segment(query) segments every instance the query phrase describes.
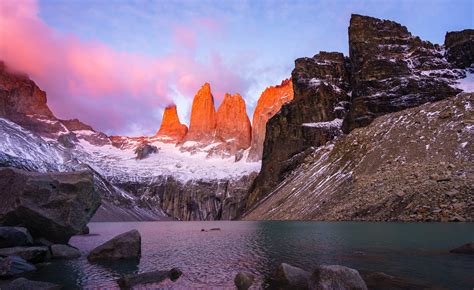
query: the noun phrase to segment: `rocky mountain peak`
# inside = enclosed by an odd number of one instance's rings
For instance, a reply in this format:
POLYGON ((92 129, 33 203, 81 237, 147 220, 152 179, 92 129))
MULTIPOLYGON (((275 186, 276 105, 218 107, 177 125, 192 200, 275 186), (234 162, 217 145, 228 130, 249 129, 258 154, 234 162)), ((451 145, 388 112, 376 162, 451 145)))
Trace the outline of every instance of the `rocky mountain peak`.
POLYGON ((287 79, 282 81, 280 85, 267 87, 261 95, 259 99, 253 115, 252 127, 252 139, 250 151, 248 157, 248 161, 256 161, 262 159, 263 145, 265 137, 266 125, 267 121, 280 111, 281 107, 286 103, 292 100, 294 95, 293 92, 293 84, 292 79, 287 79))
POLYGON ((241 149, 245 149, 250 146, 251 138, 251 124, 246 111, 246 105, 244 100, 241 95, 237 94, 231 95, 226 92, 224 99, 218 109, 216 117, 217 122, 216 131, 216 135, 221 141, 226 143, 232 147, 231 152, 234 152, 241 149))
POLYGON ((166 107, 163 116, 161 125, 159 130, 156 135, 157 137, 161 137, 160 139, 165 142, 171 142, 176 143, 181 141, 185 137, 188 130, 187 126, 181 123, 177 113, 177 109, 176 105, 171 105, 166 107))
POLYGON ((187 141, 211 142, 214 137, 214 134, 216 126, 216 115, 214 102, 214 98, 211 92, 211 88, 209 83, 205 83, 197 93, 193 100, 189 129, 185 139, 187 141))

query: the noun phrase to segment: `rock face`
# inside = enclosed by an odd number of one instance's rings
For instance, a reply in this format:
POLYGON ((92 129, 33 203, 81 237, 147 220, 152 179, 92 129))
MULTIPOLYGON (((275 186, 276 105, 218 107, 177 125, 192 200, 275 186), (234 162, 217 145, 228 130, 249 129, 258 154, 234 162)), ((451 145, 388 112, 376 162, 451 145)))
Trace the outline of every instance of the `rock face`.
POLYGON ((214 138, 215 131, 216 127, 216 115, 214 103, 214 98, 211 92, 211 88, 209 83, 205 83, 197 93, 194 98, 192 106, 189 129, 185 139, 185 141, 195 141, 205 143, 210 143, 214 138))
POLYGON ((230 154, 233 155, 239 150, 248 148, 250 146, 251 138, 251 126, 250 121, 247 115, 245 102, 239 94, 229 95, 231 94, 226 94, 223 101, 220 105, 216 115, 217 124, 216 129, 216 137, 222 142, 227 144, 225 145, 230 147, 230 154))
POLYGON ((159 130, 156 135, 158 137, 164 142, 178 143, 182 141, 186 135, 188 130, 187 126, 181 123, 177 113, 177 109, 176 105, 173 105, 166 107, 163 116, 161 126, 159 130))
POLYGON ((341 53, 331 53, 323 52, 311 58, 303 58, 295 60, 295 68, 292 73, 293 85, 295 94, 293 100, 282 107, 279 113, 272 118, 267 123, 261 171, 256 180, 252 191, 247 202, 248 207, 254 204, 264 196, 269 190, 282 181, 286 173, 292 170, 297 162, 298 154, 313 146, 319 146, 324 144, 340 133, 340 127, 350 98, 347 91, 349 87, 348 64, 341 53))
POLYGON ((353 131, 346 136, 324 146, 312 149, 293 172, 271 192, 268 197, 247 214, 246 219, 264 220, 268 219, 283 220, 289 219, 302 220, 359 220, 382 221, 474 221, 472 196, 474 181, 472 170, 474 151, 472 143, 472 129, 474 93, 458 95, 439 102, 425 104, 418 107, 382 116, 376 119, 368 126, 353 131))
POLYGON ((445 41, 444 45, 446 50, 446 56, 447 60, 459 68, 466 68, 471 66, 474 62, 474 29, 466 29, 466 30, 454 32, 448 32, 445 37, 445 41))
POLYGON ((93 175, 88 171, 65 173, 36 173, 10 168, 0 168, 0 190, 2 194, 2 203, 0 207, 0 224, 6 226, 25 226, 35 238, 43 237, 51 241, 66 244, 71 236, 81 231, 83 227, 87 224, 101 203, 100 195, 94 189, 93 175))
POLYGON ((451 70, 452 66, 444 58, 442 48, 438 45, 434 45, 417 37, 412 36, 406 27, 391 21, 357 15, 352 15, 349 28, 349 47, 351 66, 352 100, 352 108, 348 117, 344 122, 344 131, 348 132, 355 128, 367 125, 376 117, 384 114, 401 110, 428 102, 437 101, 456 94, 461 91, 449 86, 450 81, 457 78, 464 73, 451 70))
POLYGON ((280 85, 268 87, 264 90, 259 99, 253 115, 252 126, 252 136, 251 145, 248 157, 248 161, 257 161, 262 159, 264 139, 265 139, 266 125, 268 120, 278 113, 283 105, 293 99, 293 84, 291 79, 282 81, 280 85))
POLYGON ((88 256, 88 260, 92 262, 104 260, 134 259, 139 259, 141 255, 141 238, 140 233, 136 230, 131 230, 131 231, 121 234, 92 250, 88 256))
POLYGON ((33 244, 33 240, 27 229, 23 227, 0 227, 0 248, 14 247, 19 246, 25 246, 33 244))
POLYGON ((367 286, 357 270, 342 266, 338 265, 321 265, 316 268, 312 274, 310 284, 310 289, 319 290, 345 289, 360 290, 367 290, 367 286))

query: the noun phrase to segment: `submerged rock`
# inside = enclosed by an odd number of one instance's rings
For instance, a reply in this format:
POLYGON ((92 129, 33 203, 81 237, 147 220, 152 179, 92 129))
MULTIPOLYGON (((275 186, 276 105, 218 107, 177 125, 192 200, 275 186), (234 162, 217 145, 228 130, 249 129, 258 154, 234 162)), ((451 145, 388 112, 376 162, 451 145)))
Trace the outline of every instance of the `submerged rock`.
POLYGON ((18 278, 6 284, 2 285, 1 284, 1 289, 4 290, 57 290, 62 289, 62 286, 55 284, 47 282, 29 280, 25 278, 18 278))
POLYGON ((171 281, 175 281, 182 275, 182 271, 178 268, 174 268, 168 271, 154 271, 145 273, 126 275, 121 278, 117 282, 121 289, 130 289, 135 286, 139 285, 143 285, 153 283, 158 283, 162 282, 167 279, 170 279, 171 281))
POLYGON ((21 274, 27 272, 36 270, 36 267, 30 264, 26 261, 20 257, 16 256, 11 256, 4 258, 0 258, 0 278, 6 278, 21 274))
POLYGON ((125 233, 119 235, 92 250, 88 256, 88 260, 92 262, 96 261, 105 260, 132 259, 139 259, 141 254, 141 238, 140 233, 136 230, 132 230, 125 233))
POLYGON ((71 259, 80 257, 81 255, 80 251, 76 248, 68 245, 60 244, 55 244, 50 246, 52 257, 56 259, 71 259))
POLYGON ((234 279, 234 283, 238 290, 246 290, 250 288, 254 282, 255 278, 253 274, 241 272, 237 274, 234 279))
POLYGON ((9 226, 21 225, 27 227, 34 238, 43 237, 50 241, 60 243, 67 243, 71 237, 79 232, 84 228, 100 205, 101 201, 99 193, 95 191, 93 175, 90 171, 59 173, 41 173, 29 172, 12 168, 0 168, 0 190, 2 194, 2 202, 0 206, 0 225, 9 226))
POLYGON ((308 289, 309 284, 309 280, 311 275, 310 273, 302 269, 290 265, 285 263, 281 263, 277 269, 272 278, 272 284, 278 289, 308 289))
POLYGON ((471 243, 467 243, 457 248, 450 250, 450 253, 465 254, 474 255, 474 242, 469 242, 471 243))
POLYGON ((414 290, 433 289, 431 290, 440 289, 444 289, 424 282, 415 280, 392 276, 385 273, 360 270, 359 272, 361 276, 367 285, 368 289, 375 290, 383 290, 387 289, 394 290, 403 290, 407 289, 414 290))
POLYGON ((40 263, 45 261, 50 258, 50 252, 48 247, 38 246, 40 247, 16 247, 6 248, 0 249, 0 256, 17 256, 31 263, 40 263))
POLYGON ((320 290, 346 289, 357 290, 367 290, 367 286, 357 270, 343 266, 337 265, 321 265, 316 268, 311 276, 309 285, 309 289, 320 290))
POLYGON ((33 243, 33 239, 27 229, 23 227, 0 227, 0 248, 31 245, 33 243))

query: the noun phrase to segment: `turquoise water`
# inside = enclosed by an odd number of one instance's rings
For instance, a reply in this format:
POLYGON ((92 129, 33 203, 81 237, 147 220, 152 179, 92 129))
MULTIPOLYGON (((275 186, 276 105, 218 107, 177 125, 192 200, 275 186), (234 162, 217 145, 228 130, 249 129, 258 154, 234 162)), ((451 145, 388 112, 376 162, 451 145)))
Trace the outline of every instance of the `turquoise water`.
POLYGON ((215 222, 141 222, 119 223, 93 223, 89 224, 91 235, 73 237, 71 244, 79 248, 84 255, 79 259, 52 263, 42 268, 29 278, 54 282, 67 286, 67 289, 105 287, 110 289, 116 287, 115 280, 124 274, 168 269, 178 266, 185 274, 175 283, 164 283, 159 287, 170 288, 233 288, 233 278, 240 271, 247 271, 256 274, 258 285, 264 286, 266 278, 271 274, 279 263, 285 262, 308 270, 319 264, 338 264, 360 269, 381 271, 394 275, 419 279, 452 289, 474 289, 474 256, 449 254, 448 250, 470 241, 474 241, 474 223, 398 223, 320 222, 267 221, 261 222, 227 221, 215 222), (90 264, 85 257, 91 249, 117 235, 131 229, 139 230, 142 236, 142 257, 139 263, 117 262, 106 264, 90 264), (201 232, 201 229, 216 228, 221 228, 220 231, 201 232))

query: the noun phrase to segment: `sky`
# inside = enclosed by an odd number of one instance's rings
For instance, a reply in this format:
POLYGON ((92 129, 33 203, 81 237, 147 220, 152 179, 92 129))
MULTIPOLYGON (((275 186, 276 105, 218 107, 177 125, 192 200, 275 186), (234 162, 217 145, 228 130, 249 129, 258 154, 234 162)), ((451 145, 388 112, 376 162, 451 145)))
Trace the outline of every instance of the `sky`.
POLYGON ((225 93, 240 93, 245 99, 250 119, 260 94, 267 86, 279 84, 283 79, 290 77, 295 58, 314 55, 320 51, 340 51, 347 55, 348 49, 347 30, 351 13, 392 20, 407 26, 409 31, 425 40, 442 44, 446 32, 474 27, 474 0, 379 0, 369 1, 323 0, 319 1, 301 0, 234 0, 180 0, 0 0, 0 57, 11 69, 26 73, 47 93, 49 106, 58 118, 76 118, 107 134, 133 136, 153 135, 159 128, 164 107, 175 103, 182 122, 188 123, 193 96, 205 82, 209 82, 217 105, 221 102, 225 93))

